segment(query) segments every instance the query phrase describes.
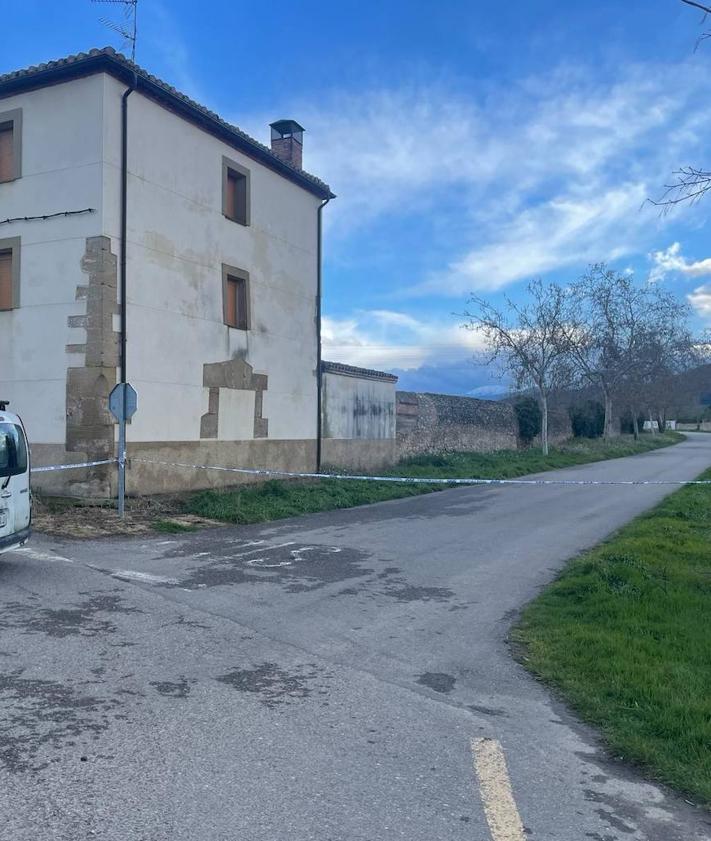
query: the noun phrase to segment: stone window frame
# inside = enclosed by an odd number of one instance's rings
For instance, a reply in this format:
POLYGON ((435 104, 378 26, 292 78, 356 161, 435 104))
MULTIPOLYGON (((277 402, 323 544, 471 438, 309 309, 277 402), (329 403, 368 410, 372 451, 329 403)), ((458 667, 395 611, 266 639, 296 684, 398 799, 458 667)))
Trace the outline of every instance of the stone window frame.
POLYGON ((223 323, 230 329, 242 332, 248 332, 251 328, 251 317, 252 313, 251 296, 251 288, 249 272, 243 269, 225 264, 222 264, 222 303, 223 323), (245 281, 246 325, 244 328, 233 325, 228 323, 226 310, 227 300, 227 288, 228 278, 237 278, 245 281))
POLYGON ((236 223, 246 227, 251 225, 251 174, 249 169, 229 158, 222 156, 222 212, 224 217, 236 223), (230 171, 245 179, 245 197, 244 220, 231 215, 227 213, 227 204, 228 182, 230 171))
POLYGON ((22 177, 22 108, 0 112, 0 129, 5 129, 9 126, 12 126, 13 138, 13 174, 8 178, 0 178, 0 183, 9 183, 22 177))
POLYGON ((10 312, 20 307, 20 281, 21 275, 20 270, 21 248, 21 237, 8 238, 0 239, 0 252, 4 252, 8 251, 11 253, 12 269, 12 306, 8 309, 0 309, 0 312, 10 312))

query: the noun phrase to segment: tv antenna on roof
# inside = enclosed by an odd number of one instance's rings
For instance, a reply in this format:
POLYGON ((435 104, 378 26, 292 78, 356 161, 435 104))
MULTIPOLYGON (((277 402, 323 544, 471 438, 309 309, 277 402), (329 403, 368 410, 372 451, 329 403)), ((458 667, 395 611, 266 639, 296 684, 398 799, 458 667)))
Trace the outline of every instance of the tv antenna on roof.
POLYGON ((137 10, 138 0, 92 0, 92 2, 97 3, 109 4, 123 7, 123 22, 117 22, 104 18, 99 18, 100 22, 108 28, 120 35, 123 39, 122 48, 126 45, 130 45, 131 51, 131 60, 135 61, 136 44, 137 36, 137 10))

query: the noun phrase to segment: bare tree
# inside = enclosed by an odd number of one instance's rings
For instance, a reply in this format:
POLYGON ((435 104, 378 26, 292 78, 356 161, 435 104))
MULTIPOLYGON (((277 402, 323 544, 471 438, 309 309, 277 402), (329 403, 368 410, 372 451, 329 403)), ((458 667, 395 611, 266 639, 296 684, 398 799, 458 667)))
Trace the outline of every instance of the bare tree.
POLYGON ((657 420, 660 431, 664 430, 669 413, 679 412, 688 400, 688 387, 681 375, 696 368, 701 362, 696 343, 687 327, 689 307, 668 293, 655 289, 647 316, 646 335, 640 340, 638 348, 638 364, 633 366, 621 386, 619 395, 631 409, 635 439, 639 434, 637 418, 644 413, 652 421, 657 420))
POLYGON ((551 391, 565 384, 567 379, 566 356, 562 336, 562 320, 565 304, 565 292, 555 284, 544 285, 540 279, 528 283, 529 300, 520 306, 506 296, 504 313, 489 302, 475 295, 468 301, 471 308, 463 313, 470 320, 463 325, 468 329, 480 331, 487 342, 488 362, 498 361, 513 378, 517 387, 534 387, 541 407, 541 441, 543 453, 548 454, 549 399, 551 391))
MULTIPOLYGON (((668 208, 683 202, 696 202, 711 189, 711 170, 702 167, 692 166, 686 166, 680 168, 673 173, 674 181, 666 186, 666 190, 663 196, 657 200, 651 200, 652 204, 665 208, 668 208)), ((704 22, 711 13, 711 5, 693 0, 680 0, 686 5, 701 10, 704 22)), ((711 37, 711 32, 704 32, 697 41, 697 45, 703 41, 711 37)))
POLYGON ((669 372, 678 368, 684 354, 690 354, 693 343, 687 327, 689 306, 658 286, 646 284, 638 286, 630 276, 618 274, 598 263, 569 288, 563 330, 565 347, 579 379, 597 386, 601 390, 605 410, 604 435, 607 439, 613 435, 613 399, 623 396, 634 415, 639 405, 650 394, 651 386, 669 372))

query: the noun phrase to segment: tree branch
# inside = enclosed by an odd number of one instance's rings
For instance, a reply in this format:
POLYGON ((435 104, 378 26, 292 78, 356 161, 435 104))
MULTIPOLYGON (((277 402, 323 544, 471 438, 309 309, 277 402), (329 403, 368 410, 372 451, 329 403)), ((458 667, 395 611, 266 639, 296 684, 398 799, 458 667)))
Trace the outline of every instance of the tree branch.
POLYGON ((711 190, 711 171, 689 166, 677 170, 674 174, 677 178, 676 183, 667 185, 664 195, 659 199, 655 200, 649 199, 650 204, 660 207, 668 207, 688 201, 692 203, 700 199, 703 195, 711 190))
POLYGON ((711 7, 705 5, 700 3, 695 0, 680 0, 685 4, 696 8, 700 10, 706 14, 711 14, 711 7))

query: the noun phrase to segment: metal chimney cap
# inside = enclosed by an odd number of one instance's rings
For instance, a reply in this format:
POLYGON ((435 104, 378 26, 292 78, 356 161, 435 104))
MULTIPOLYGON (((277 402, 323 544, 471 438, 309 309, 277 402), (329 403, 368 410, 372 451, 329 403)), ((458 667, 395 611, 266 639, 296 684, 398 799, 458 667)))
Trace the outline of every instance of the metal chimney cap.
POLYGON ((270 123, 272 139, 283 137, 294 137, 299 140, 305 130, 299 123, 291 119, 283 119, 270 123))

